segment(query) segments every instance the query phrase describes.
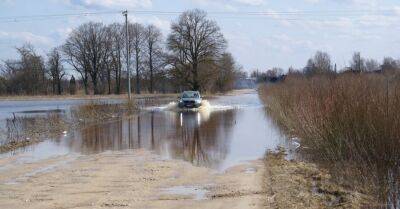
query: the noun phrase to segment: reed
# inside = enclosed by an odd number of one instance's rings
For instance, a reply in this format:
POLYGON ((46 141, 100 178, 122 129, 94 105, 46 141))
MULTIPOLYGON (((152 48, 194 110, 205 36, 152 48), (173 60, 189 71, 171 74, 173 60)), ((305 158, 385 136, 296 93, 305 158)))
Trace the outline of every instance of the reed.
POLYGON ((0 130, 0 153, 9 151, 45 140, 47 138, 57 139, 61 135, 63 131, 67 130, 67 124, 64 118, 59 114, 53 113, 49 113, 45 115, 23 116, 15 116, 11 118, 5 120, 5 127, 0 130))
POLYGON ((137 102, 134 100, 127 100, 121 103, 110 103, 102 101, 91 101, 87 103, 73 108, 71 112, 73 120, 78 120, 81 122, 97 122, 100 120, 106 120, 114 118, 118 118, 127 115, 131 115, 135 113, 139 110, 137 102))
POLYGON ((300 74, 287 76, 284 82, 276 84, 268 84, 260 87, 260 94, 265 103, 267 111, 288 134, 300 138, 302 147, 301 151, 305 157, 323 165, 331 171, 337 181, 375 195, 383 204, 399 206, 400 158, 400 75, 368 74, 360 74, 344 73, 338 75, 306 77, 300 74))

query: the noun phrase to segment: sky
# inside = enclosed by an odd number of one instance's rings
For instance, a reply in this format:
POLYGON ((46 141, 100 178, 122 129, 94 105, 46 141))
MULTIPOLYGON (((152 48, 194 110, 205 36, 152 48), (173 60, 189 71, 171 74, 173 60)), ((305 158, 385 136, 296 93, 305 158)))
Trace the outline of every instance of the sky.
POLYGON ((180 12, 196 8, 204 10, 209 13, 209 18, 217 22, 229 44, 228 51, 232 53, 238 64, 242 66, 244 70, 249 71, 256 69, 265 70, 276 66, 286 69, 290 67, 299 68, 304 67, 308 59, 318 50, 328 52, 331 56, 332 60, 340 68, 347 66, 352 55, 356 51, 360 52, 363 57, 381 60, 387 56, 400 59, 400 1, 396 0, 78 0, 0 0, 0 61, 15 58, 17 54, 14 48, 25 43, 30 43, 36 48, 37 52, 44 55, 53 47, 61 45, 71 31, 81 24, 90 21, 102 22, 106 24, 125 21, 120 13, 109 13, 93 15, 37 17, 37 15, 47 15, 70 14, 90 12, 101 12, 129 10, 129 21, 147 24, 153 24, 161 28, 165 38, 169 31, 171 21, 177 21, 180 12), (173 12, 168 14, 152 13, 142 14, 134 11, 156 11, 173 12), (253 15, 263 13, 268 15, 253 15))

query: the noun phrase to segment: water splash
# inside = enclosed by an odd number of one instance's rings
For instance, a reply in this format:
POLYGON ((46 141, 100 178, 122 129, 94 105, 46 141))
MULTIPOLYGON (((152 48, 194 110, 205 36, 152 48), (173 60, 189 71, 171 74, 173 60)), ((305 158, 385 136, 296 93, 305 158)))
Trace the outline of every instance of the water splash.
POLYGON ((241 106, 237 105, 231 105, 215 104, 211 104, 208 100, 204 100, 203 99, 202 104, 199 108, 179 108, 177 102, 171 102, 168 104, 160 106, 146 107, 145 110, 154 111, 165 111, 184 112, 208 112, 219 111, 237 109, 243 108, 241 106))

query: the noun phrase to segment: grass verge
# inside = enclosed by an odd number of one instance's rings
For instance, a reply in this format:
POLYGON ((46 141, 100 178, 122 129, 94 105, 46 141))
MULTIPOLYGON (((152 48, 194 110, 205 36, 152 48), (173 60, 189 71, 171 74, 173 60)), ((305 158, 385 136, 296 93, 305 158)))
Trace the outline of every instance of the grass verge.
POLYGON ((340 186, 333 181, 331 176, 327 170, 319 169, 315 164, 295 161, 289 161, 285 159, 285 154, 283 150, 275 152, 268 152, 265 158, 266 172, 266 188, 267 194, 266 205, 271 208, 284 209, 290 208, 305 209, 323 208, 352 209, 361 208, 364 203, 370 201, 367 196, 347 188, 340 186))

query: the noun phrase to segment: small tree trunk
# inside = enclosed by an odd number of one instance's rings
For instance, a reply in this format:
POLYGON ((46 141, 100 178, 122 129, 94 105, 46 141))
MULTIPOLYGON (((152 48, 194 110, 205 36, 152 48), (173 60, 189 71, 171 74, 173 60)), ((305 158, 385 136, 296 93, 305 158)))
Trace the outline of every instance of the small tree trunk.
POLYGON ((116 94, 120 94, 120 67, 118 67, 117 71, 116 69, 115 84, 115 92, 116 94))
POLYGON ((150 92, 152 95, 154 90, 153 89, 153 65, 152 54, 153 54, 152 50, 152 46, 153 45, 149 44, 149 61, 150 77, 150 92))
POLYGON ((56 84, 54 79, 53 77, 52 84, 52 91, 53 95, 56 94, 56 89, 55 88, 56 84))
POLYGON ((82 77, 84 86, 85 94, 88 95, 89 95, 88 82, 89 82, 88 73, 86 69, 85 71, 83 79, 82 77))
POLYGON ((61 83, 61 79, 57 79, 57 83, 58 95, 61 95, 62 93, 61 83))
POLYGON ((89 95, 88 83, 87 79, 86 81, 84 80, 83 82, 84 86, 84 90, 86 95, 89 95))
POLYGON ((193 85, 192 87, 194 91, 198 91, 201 89, 199 89, 200 87, 198 79, 198 67, 197 63, 194 63, 192 67, 193 67, 193 85))
POLYGON ((137 94, 141 94, 140 83, 139 67, 139 57, 140 56, 136 55, 136 92, 137 94))
POLYGON ((97 79, 95 78, 93 79, 92 80, 93 87, 94 95, 98 95, 99 93, 98 87, 97 84, 97 79))
POLYGON ((111 94, 111 70, 108 70, 107 78, 108 86, 108 94, 111 94))

